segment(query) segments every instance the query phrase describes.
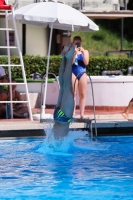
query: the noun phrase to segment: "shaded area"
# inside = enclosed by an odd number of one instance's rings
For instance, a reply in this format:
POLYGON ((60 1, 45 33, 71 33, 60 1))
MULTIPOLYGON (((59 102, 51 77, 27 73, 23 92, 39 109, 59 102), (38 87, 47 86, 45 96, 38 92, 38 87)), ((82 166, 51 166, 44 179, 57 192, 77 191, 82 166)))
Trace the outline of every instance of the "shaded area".
POLYGON ((26 138, 35 137, 44 137, 46 135, 44 129, 39 129, 41 130, 0 130, 0 138, 11 138, 9 137, 13 138, 13 137, 17 138, 21 138, 28 137, 26 138))
MULTIPOLYGON (((121 29, 121 19, 117 19, 113 20, 106 19, 102 20, 104 19, 99 20, 101 19, 97 20, 95 20, 96 24, 105 28, 111 32, 116 33, 114 34, 120 35, 121 29)), ((133 28, 133 19, 131 18, 124 18, 124 38, 128 40, 129 41, 133 41, 133 34, 132 36, 133 28)), ((129 0, 129 3, 127 5, 127 10, 133 10, 133 1, 131 0, 129 0)))

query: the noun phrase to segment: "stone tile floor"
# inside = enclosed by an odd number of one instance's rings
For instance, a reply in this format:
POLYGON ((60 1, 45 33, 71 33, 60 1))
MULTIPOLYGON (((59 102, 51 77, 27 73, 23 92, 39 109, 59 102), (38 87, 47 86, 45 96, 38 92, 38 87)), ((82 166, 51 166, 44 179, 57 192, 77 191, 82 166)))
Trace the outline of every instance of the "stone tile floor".
MULTIPOLYGON (((124 116, 123 118, 122 113, 124 112, 118 109, 119 110, 114 110, 106 111, 108 110, 103 110, 97 109, 95 113, 96 113, 96 119, 103 119, 101 120, 106 119, 104 120, 111 119, 109 120, 113 119, 124 120, 124 116)), ((90 118, 90 119, 94 118, 94 111, 91 109, 85 109, 85 118, 90 118)), ((46 114, 53 114, 54 110, 54 108, 46 108, 45 111, 46 114)), ((40 112, 40 108, 33 108, 32 111, 33 115, 35 114, 39 114, 40 112)), ((3 122, 8 120, 9 121, 20 121, 20 119, 9 119, 11 120, 5 119, 0 119, 0 122, 3 122)), ((79 109, 77 109, 76 108, 75 117, 79 118, 79 109)), ((132 111, 129 115, 129 120, 131 119, 132 121, 133 117, 133 113, 132 111)), ((23 121, 29 121, 29 119, 23 119, 23 121)))
MULTIPOLYGON (((12 135, 13 134, 9 132, 12 131, 15 135, 16 133, 15 137, 19 137, 19 131, 24 131, 24 133, 28 131, 26 130, 32 131, 36 131, 34 134, 38 136, 39 135, 39 131, 45 130, 46 127, 50 125, 50 124, 54 122, 51 119, 51 122, 40 123, 40 120, 37 121, 37 120, 30 121, 29 119, 0 119, 0 138, 8 136, 8 137, 12 135)), ((133 130, 133 116, 132 112, 129 116, 130 119, 128 120, 123 118, 122 113, 124 111, 118 110, 110 111, 96 110, 96 126, 101 128, 106 127, 106 128, 109 127, 110 129, 118 127, 125 127, 129 128, 133 130)), ((70 128, 75 129, 81 129, 86 127, 86 124, 84 123, 76 123, 74 122, 70 124, 70 128)), ((85 117, 90 119, 94 119, 94 113, 92 109, 86 109, 85 112, 85 117)), ((54 108, 46 108, 45 111, 46 114, 53 114, 54 110, 54 108)), ((32 109, 32 110, 33 115, 37 113, 40 114, 40 109, 36 108, 32 109)), ((76 109, 76 118, 79 118, 79 109, 76 109)), ((95 126, 95 120, 92 121, 94 128, 95 126)), ((41 131, 40 134, 41 136, 44 135, 41 131)), ((30 133, 31 135, 34 133, 30 133)))

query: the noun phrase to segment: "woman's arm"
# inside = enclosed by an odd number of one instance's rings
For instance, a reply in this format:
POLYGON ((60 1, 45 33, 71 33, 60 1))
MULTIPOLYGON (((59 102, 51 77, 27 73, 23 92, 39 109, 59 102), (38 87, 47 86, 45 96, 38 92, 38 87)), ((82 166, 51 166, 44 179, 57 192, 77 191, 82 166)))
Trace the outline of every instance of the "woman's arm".
POLYGON ((84 64, 87 66, 89 63, 89 54, 88 50, 84 50, 83 52, 84 64))
POLYGON ((76 53, 74 53, 73 59, 72 62, 72 66, 74 64, 76 56, 76 53))
POLYGON ((75 47, 74 56, 73 57, 72 64, 76 63, 75 62, 75 59, 77 54, 79 50, 80 49, 75 47))
POLYGON ((84 63, 86 66, 89 64, 89 54, 88 50, 84 50, 81 46, 80 48, 80 52, 81 51, 83 55, 84 63))

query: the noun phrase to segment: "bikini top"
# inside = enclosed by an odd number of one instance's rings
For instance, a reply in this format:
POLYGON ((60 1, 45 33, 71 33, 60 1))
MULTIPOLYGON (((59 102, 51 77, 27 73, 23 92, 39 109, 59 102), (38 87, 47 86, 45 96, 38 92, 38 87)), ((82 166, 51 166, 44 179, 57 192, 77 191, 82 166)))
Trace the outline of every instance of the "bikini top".
POLYGON ((75 58, 75 61, 72 66, 82 66, 84 69, 86 66, 84 63, 83 58, 83 54, 81 53, 82 54, 77 54, 75 58))

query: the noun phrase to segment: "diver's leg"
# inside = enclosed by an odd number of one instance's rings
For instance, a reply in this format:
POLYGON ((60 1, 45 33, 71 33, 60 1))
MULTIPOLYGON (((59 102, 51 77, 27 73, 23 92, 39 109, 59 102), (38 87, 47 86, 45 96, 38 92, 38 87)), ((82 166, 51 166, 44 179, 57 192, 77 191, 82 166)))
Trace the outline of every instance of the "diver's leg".
POLYGON ((70 50, 66 53, 65 58, 66 56, 66 65, 63 77, 64 82, 63 85, 63 93, 61 105, 61 109, 67 117, 72 117, 74 109, 74 97, 72 85, 72 61, 74 53, 74 47, 72 46, 70 50))
POLYGON ((130 110, 133 106, 133 98, 132 98, 129 103, 127 107, 123 113, 122 114, 125 119, 128 119, 128 115, 130 111, 130 110))
MULTIPOLYGON (((72 62, 74 50, 73 46, 71 51, 70 49, 70 57, 67 52, 66 63, 65 70, 63 76, 63 90, 61 102, 61 106, 60 107, 62 111, 63 111, 66 116, 71 118, 73 114, 74 106, 74 98, 72 86, 72 62)), ((53 129, 54 137, 57 139, 61 138, 67 135, 69 130, 69 122, 61 123, 57 121, 54 124, 53 129)))
POLYGON ((52 130, 54 134, 55 139, 58 139, 64 137, 68 134, 69 130, 69 123, 65 123, 61 124, 60 122, 55 122, 53 126, 53 129, 52 130))
POLYGON ((60 88, 58 98, 57 105, 55 106, 60 107, 62 99, 63 91, 63 76, 65 69, 65 58, 63 55, 62 60, 59 71, 59 80, 60 88))
POLYGON ((58 97, 57 106, 58 107, 60 107, 62 101, 63 89, 63 77, 64 79, 63 75, 65 70, 66 65, 66 61, 65 54, 69 51, 71 44, 72 43, 69 43, 65 45, 62 52, 61 53, 62 57, 62 61, 59 69, 59 80, 60 88, 58 97))

